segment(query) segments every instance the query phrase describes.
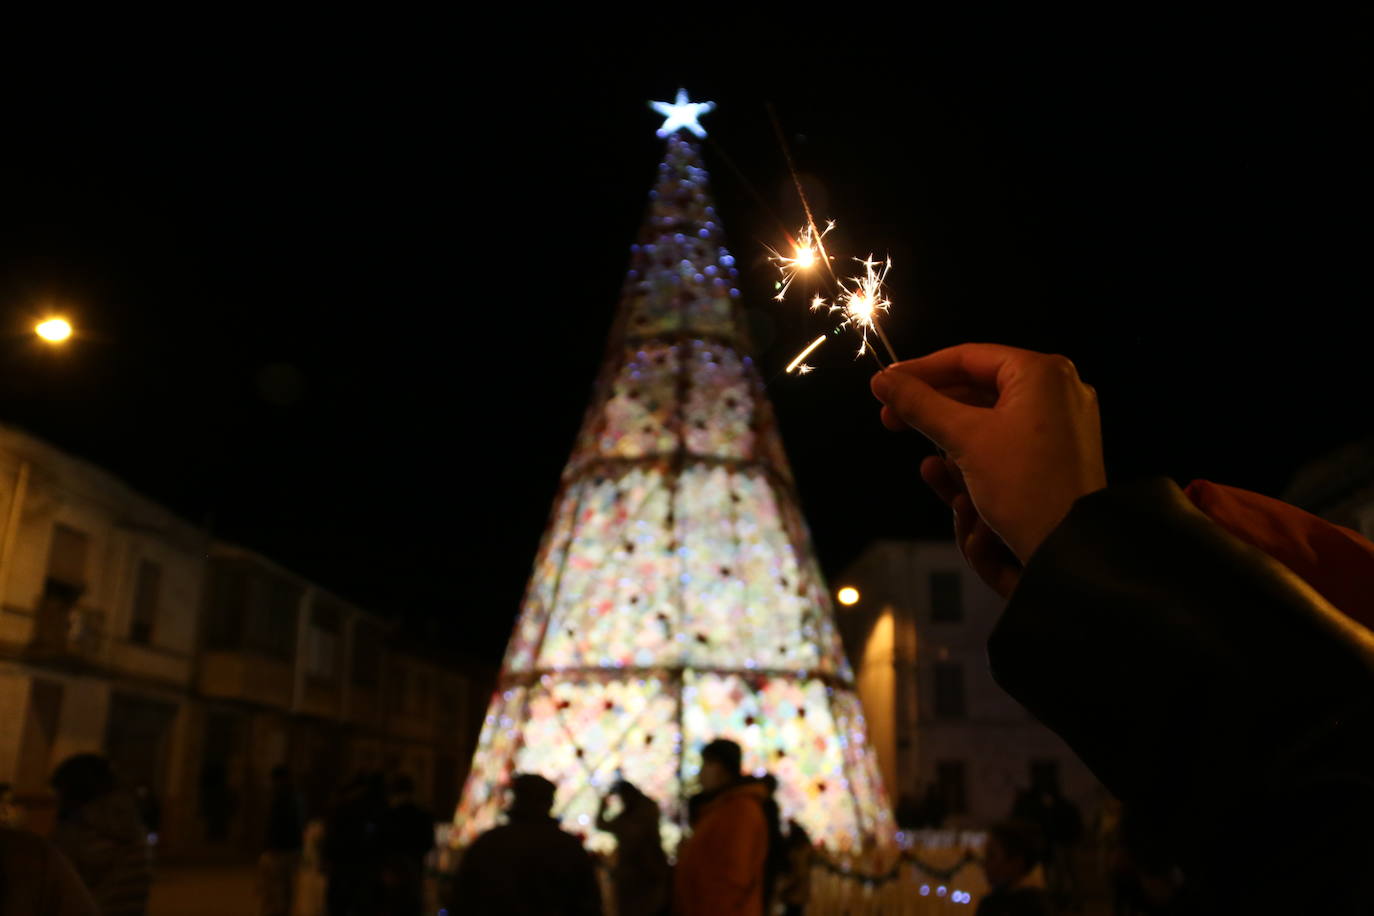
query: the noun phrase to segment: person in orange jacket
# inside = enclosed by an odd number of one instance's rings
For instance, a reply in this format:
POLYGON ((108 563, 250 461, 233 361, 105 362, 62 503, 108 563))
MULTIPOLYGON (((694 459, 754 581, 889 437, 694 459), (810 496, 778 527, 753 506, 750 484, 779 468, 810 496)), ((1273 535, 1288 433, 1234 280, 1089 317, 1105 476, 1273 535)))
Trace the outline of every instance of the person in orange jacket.
POLYGON ((675 876, 674 913, 678 916, 761 916, 764 912, 764 871, 768 848, 768 830, 764 807, 768 799, 767 787, 760 781, 746 778, 741 773, 741 748, 736 742, 717 738, 702 749, 701 792, 690 800, 692 834, 680 848, 675 876))

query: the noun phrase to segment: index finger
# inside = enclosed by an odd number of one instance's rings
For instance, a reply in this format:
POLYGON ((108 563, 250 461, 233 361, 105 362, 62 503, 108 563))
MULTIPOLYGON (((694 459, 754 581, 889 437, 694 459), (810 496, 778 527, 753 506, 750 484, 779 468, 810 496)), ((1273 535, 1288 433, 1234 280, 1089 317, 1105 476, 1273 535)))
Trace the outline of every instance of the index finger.
POLYGON ((890 369, 874 375, 871 381, 872 392, 884 405, 883 417, 886 425, 892 428, 893 424, 887 421, 890 413, 905 424, 920 431, 942 448, 957 453, 962 451, 963 430, 980 415, 985 412, 987 408, 973 407, 942 394, 913 373, 894 372, 890 369))
POLYGON ((897 371, 917 377, 930 386, 941 389, 968 386, 999 391, 1008 384, 1027 363, 1042 355, 1032 351, 996 344, 970 343, 949 347, 919 358, 896 363, 888 367, 888 371, 897 371))

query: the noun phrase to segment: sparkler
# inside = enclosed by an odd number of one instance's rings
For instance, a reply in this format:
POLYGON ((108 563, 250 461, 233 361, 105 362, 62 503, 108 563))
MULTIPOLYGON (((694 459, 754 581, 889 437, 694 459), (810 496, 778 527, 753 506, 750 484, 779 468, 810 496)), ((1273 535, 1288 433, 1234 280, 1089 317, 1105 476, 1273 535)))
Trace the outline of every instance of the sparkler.
MULTIPOLYGON (((891 265, 890 257, 880 264, 870 256, 854 259, 864 266, 864 276, 850 278, 851 288, 838 281, 839 291, 835 301, 829 301, 819 294, 813 294, 809 309, 814 312, 825 310, 827 314, 842 313, 840 324, 832 333, 837 333, 841 328, 852 327, 859 331, 861 341, 857 356, 872 352, 881 369, 885 367, 869 340, 868 333, 873 332, 882 342, 892 362, 898 361, 893 347, 877 320, 879 312, 890 312, 891 302, 884 295, 883 284, 891 265)), ((798 368, 801 375, 811 371, 812 367, 803 364, 802 360, 826 340, 823 334, 797 356, 784 371, 789 373, 798 368)), ((826 234, 835 226, 831 220, 827 225, 826 234)), ((789 267, 784 264, 782 268, 785 272, 789 267)), ((786 293, 787 283, 781 290, 786 293)))
MULTIPOLYGON (((800 230, 793 257, 786 257, 771 249, 770 259, 778 264, 782 277, 775 300, 782 302, 798 272, 811 269, 819 259, 838 289, 835 301, 829 302, 819 294, 814 294, 810 306, 811 311, 842 312, 843 318, 833 334, 845 327, 857 328, 861 338, 858 356, 870 351, 881 369, 887 368, 869 342, 868 332, 872 331, 882 342, 892 362, 899 362, 894 349, 877 320, 878 312, 890 312, 891 302, 883 294, 883 283, 891 266, 890 258, 885 259, 880 272, 871 252, 867 259, 854 258, 865 266, 865 276, 850 278, 853 288, 846 287, 836 276, 824 247, 823 238, 836 227, 834 220, 828 220, 824 231, 817 232, 815 221, 793 161, 779 120, 770 103, 768 111, 806 218, 806 225, 800 230)), ((802 361, 826 340, 822 334, 786 366, 786 373, 797 369, 801 375, 810 372, 812 368, 802 361)))
POLYGON ((891 302, 883 296, 882 285, 891 266, 890 257, 883 262, 881 272, 874 269, 879 266, 870 253, 867 259, 854 258, 865 267, 865 276, 851 278, 850 282, 856 284, 854 288, 842 288, 839 303, 845 317, 842 326, 849 325, 858 329, 862 340, 858 353, 861 357, 870 346, 867 335, 872 330, 882 342, 892 362, 898 361, 890 342, 876 320, 878 313, 890 311, 891 302))
POLYGON ((782 302, 789 287, 799 272, 809 271, 819 262, 828 266, 830 259, 824 248, 823 239, 836 225, 832 219, 823 231, 817 232, 815 225, 810 222, 800 230, 798 238, 794 245, 794 254, 790 257, 771 250, 770 260, 777 262, 783 278, 778 294, 774 297, 776 301, 782 302))

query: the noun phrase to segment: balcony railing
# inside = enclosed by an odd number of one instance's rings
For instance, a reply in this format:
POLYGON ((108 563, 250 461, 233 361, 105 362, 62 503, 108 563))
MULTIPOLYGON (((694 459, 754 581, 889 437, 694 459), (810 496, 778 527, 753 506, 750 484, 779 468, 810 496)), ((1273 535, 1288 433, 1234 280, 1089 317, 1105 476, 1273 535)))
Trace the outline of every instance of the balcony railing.
POLYGON ((80 606, 64 607, 50 605, 40 608, 35 617, 30 653, 38 656, 85 660, 95 660, 103 650, 106 637, 105 628, 105 613, 98 609, 80 606))

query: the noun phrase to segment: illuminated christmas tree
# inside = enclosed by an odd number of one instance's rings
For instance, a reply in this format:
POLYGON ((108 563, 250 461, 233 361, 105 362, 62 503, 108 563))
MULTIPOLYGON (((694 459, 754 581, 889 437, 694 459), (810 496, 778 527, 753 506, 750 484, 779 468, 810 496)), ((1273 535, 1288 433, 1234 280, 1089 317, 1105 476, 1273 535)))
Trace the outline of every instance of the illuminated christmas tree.
POLYGON ((635 783, 662 806, 665 848, 676 848, 706 741, 729 736, 743 746, 746 771, 776 775, 782 815, 799 821, 813 838, 838 852, 889 845, 894 830, 857 698, 769 403, 750 355, 736 280, 698 147, 686 131, 704 137, 695 117, 710 108, 689 103, 681 92, 676 103, 654 103, 665 116, 667 147, 624 287, 605 363, 562 482, 456 816, 455 841, 462 846, 498 822, 512 773, 536 772, 559 784, 555 814, 594 848, 610 848, 614 840, 594 828, 600 799, 619 777, 635 783))

